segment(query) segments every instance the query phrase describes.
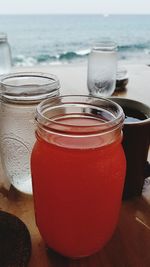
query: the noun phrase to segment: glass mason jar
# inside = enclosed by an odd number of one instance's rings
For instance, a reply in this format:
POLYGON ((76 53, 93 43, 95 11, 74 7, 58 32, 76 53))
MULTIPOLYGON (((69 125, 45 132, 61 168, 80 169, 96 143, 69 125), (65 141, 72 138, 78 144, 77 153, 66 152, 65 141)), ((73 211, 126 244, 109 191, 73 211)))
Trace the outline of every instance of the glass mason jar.
POLYGON ((95 45, 92 49, 89 55, 88 60, 88 68, 87 83, 88 89, 91 95, 99 97, 101 96, 105 96, 106 97, 112 95, 115 89, 116 83, 117 63, 117 47, 116 43, 109 41, 104 41, 95 45))
POLYGON ((75 258, 86 256, 91 254, 102 248, 111 237, 116 226, 120 209, 124 182, 126 164, 124 154, 121 143, 122 137, 122 126, 124 118, 124 114, 120 106, 110 100, 88 96, 61 96, 45 100, 40 103, 37 108, 36 118, 37 124, 36 134, 37 140, 32 151, 31 162, 31 167, 35 207, 36 222, 41 234, 47 245, 63 255, 75 258))
POLYGON ((3 168, 11 184, 17 189, 22 192, 30 194, 32 193, 32 187, 30 169, 30 156, 35 139, 35 127, 34 120, 36 107, 39 102, 44 99, 48 97, 55 96, 59 94, 59 82, 56 76, 50 74, 26 72, 21 72, 19 73, 13 73, 2 77, 0 85, 1 95, 1 103, 0 107, 1 111, 0 120, 0 147, 2 163, 3 168))
POLYGON ((4 33, 0 33, 0 75, 3 74, 9 73, 10 70, 12 65, 11 51, 10 46, 7 39, 7 35, 4 33))

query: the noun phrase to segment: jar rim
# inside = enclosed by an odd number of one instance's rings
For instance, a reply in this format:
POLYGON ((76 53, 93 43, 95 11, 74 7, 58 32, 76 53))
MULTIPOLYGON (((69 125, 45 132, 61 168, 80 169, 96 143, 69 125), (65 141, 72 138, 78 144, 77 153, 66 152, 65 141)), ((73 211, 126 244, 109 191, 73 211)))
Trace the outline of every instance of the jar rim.
MULTIPOLYGON (((113 96, 108 98, 114 102, 115 102, 121 106, 123 110, 126 109, 132 109, 136 111, 139 111, 145 115, 145 119, 144 120, 134 121, 125 121, 127 120, 125 119, 124 123, 124 125, 130 126, 134 125, 134 127, 139 127, 140 125, 142 126, 150 122, 150 106, 144 103, 133 99, 118 97, 113 96)), ((125 111, 124 112, 125 114, 126 112, 125 111)), ((126 118, 126 114, 125 115, 125 117, 126 118)))
MULTIPOLYGON (((87 95, 62 95, 60 96, 52 97, 48 99, 44 100, 37 106, 36 111, 36 120, 39 125, 47 131, 57 131, 57 133, 80 134, 98 134, 104 132, 108 132, 118 128, 118 127, 122 126, 124 119, 124 113, 122 108, 116 103, 106 98, 87 95), (74 111, 76 106, 77 108, 77 104, 86 113, 85 118, 95 118, 97 123, 91 124, 91 120, 88 126, 87 122, 86 125, 80 125, 65 123, 65 120, 60 121, 55 118, 54 114, 56 108, 57 110, 61 107, 67 106, 73 108, 74 111), (107 121, 100 122, 101 113, 106 111, 107 115, 107 121), (116 116, 110 114, 109 105, 111 106, 112 112, 116 112, 116 116), (48 117, 44 112, 47 114, 51 114, 48 112, 53 112, 53 117, 48 117), (103 104, 107 106, 107 109, 105 110, 103 104), (91 113, 92 110, 93 112, 92 116, 90 117, 91 113), (86 109, 89 113, 89 117, 86 111, 86 109), (96 110, 97 114, 94 114, 96 110), (100 106, 100 101, 101 103, 102 106, 100 106)), ((63 115, 64 114, 60 113, 62 117, 63 120, 63 115)), ((75 116, 75 113, 72 113, 72 116, 75 116)), ((81 117, 81 113, 79 113, 79 117, 81 117)), ((66 117, 67 119, 67 114, 66 117)))
POLYGON ((37 102, 37 103, 49 96, 51 96, 56 95, 60 87, 59 79, 58 79, 56 75, 48 73, 40 72, 14 72, 16 73, 12 73, 6 74, 1 76, 0 83, 0 87, 2 99, 6 101, 12 102, 16 102, 20 101, 25 103, 30 101, 33 102, 37 102))
POLYGON ((4 32, 0 32, 0 42, 3 42, 7 40, 7 34, 4 32))
POLYGON ((105 39, 107 40, 102 40, 93 44, 92 49, 94 51, 117 51, 117 44, 116 42, 112 40, 109 40, 105 39))
MULTIPOLYGON (((59 82, 59 81, 56 75, 48 73, 40 72, 16 72, 14 73, 6 74, 1 76, 1 80, 0 81, 1 85, 5 86, 16 87, 20 87, 20 85, 16 85, 7 83, 6 81, 16 78, 30 77, 34 77, 45 78, 50 81, 49 82, 48 84, 48 82, 43 85, 47 85, 59 82)), ((43 86, 42 84, 41 86, 43 86)))

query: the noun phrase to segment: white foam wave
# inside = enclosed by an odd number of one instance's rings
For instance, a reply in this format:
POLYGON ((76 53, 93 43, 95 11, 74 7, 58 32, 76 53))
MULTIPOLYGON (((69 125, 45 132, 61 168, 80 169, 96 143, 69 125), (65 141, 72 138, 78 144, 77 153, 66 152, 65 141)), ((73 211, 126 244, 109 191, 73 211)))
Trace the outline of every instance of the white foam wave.
POLYGON ((79 50, 75 52, 76 54, 81 56, 88 55, 90 53, 90 49, 82 49, 84 50, 79 50))

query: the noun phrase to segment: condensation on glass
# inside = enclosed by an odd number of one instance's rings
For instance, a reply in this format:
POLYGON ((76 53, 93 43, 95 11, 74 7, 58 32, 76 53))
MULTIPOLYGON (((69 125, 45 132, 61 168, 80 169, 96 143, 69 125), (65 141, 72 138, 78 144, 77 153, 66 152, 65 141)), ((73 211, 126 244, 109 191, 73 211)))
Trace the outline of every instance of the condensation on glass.
POLYGON ((6 33, 1 33, 0 31, 0 75, 5 74, 10 72, 12 65, 11 49, 9 44, 8 41, 6 33))
POLYGON ((89 55, 88 60, 88 66, 87 83, 88 89, 90 94, 97 97, 102 96, 106 97, 112 95, 115 89, 116 83, 117 62, 117 44, 111 41, 103 41, 93 46, 89 55))
POLYGON ((19 72, 21 73, 15 73, 8 75, 3 76, 1 80, 0 88, 1 92, 0 119, 0 144, 2 163, 4 171, 11 184, 17 189, 22 192, 30 194, 32 193, 32 187, 30 171, 30 155, 35 139, 34 129, 35 127, 34 120, 35 110, 37 105, 41 100, 58 95, 59 93, 59 81, 57 77, 51 74, 37 73, 19 72))

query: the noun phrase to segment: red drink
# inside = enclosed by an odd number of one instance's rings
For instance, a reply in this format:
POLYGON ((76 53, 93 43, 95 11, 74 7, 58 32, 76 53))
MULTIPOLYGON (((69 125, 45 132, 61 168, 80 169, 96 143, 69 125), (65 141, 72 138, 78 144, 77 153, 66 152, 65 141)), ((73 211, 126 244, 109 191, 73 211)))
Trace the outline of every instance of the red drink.
MULTIPOLYGON (((125 159, 121 143, 121 127, 117 124, 112 123, 115 119, 110 113, 98 110, 99 114, 95 114, 95 108, 87 114, 85 106, 83 104, 83 115, 81 112, 81 103, 76 113, 67 113, 63 114, 64 108, 61 96, 60 111, 58 108, 58 99, 57 99, 56 111, 47 109, 47 102, 43 103, 46 107, 45 111, 41 109, 44 116, 38 116, 37 141, 33 149, 31 163, 36 219, 37 225, 43 238, 47 245, 62 254, 71 257, 77 257, 86 256, 91 254, 102 248, 112 235, 117 223, 121 203, 125 172, 125 159), (45 117, 52 118, 45 123, 45 117)), ((71 111, 69 101, 69 106, 67 110, 71 111)), ((120 125, 122 120, 119 117, 120 125)), ((74 102, 72 106, 74 112, 74 102)))
MULTIPOLYGON (((121 195, 123 187, 125 171, 125 161, 120 140, 117 140, 112 144, 100 147, 95 147, 97 143, 100 143, 101 136, 97 137, 88 138, 83 143, 82 136, 77 142, 73 139, 67 143, 66 137, 62 136, 55 145, 50 143, 51 135, 49 141, 42 140, 39 136, 32 153, 32 168, 36 215, 37 224, 44 239, 50 247, 67 256, 74 257, 88 255, 100 249, 110 238, 116 226, 121 202, 121 195), (91 141, 91 147, 88 146, 91 141), (80 149, 78 148, 80 141, 80 149)), ((93 119, 82 118, 77 120, 79 125, 87 124, 87 121, 93 125, 93 119)), ((65 123, 72 124, 74 119, 67 121, 65 119, 65 123)))

